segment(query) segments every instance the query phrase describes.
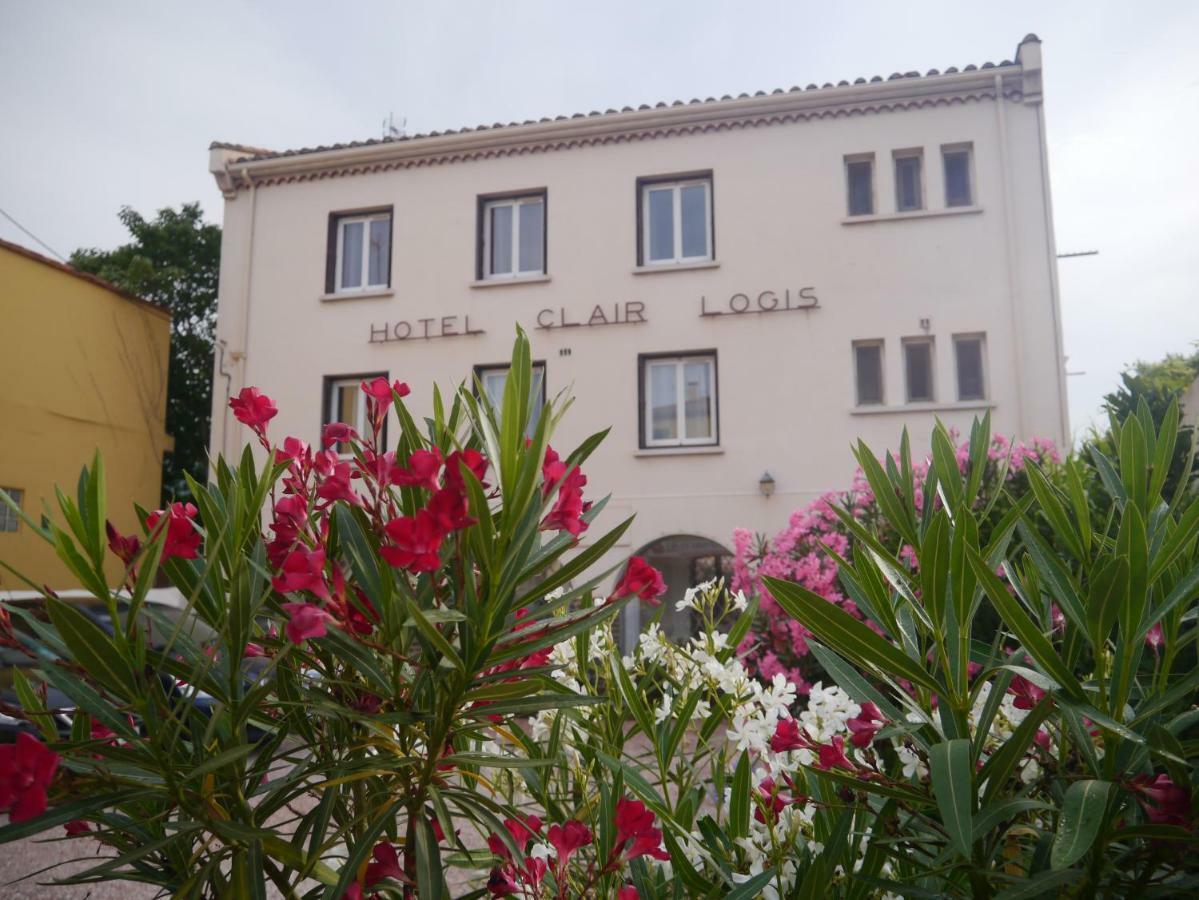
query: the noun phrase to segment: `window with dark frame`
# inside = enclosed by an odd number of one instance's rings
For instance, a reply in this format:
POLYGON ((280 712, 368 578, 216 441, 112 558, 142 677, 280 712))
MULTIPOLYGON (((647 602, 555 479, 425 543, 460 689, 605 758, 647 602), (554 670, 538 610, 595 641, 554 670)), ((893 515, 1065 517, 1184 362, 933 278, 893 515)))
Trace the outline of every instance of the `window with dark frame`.
POLYGON ((477 277, 481 280, 502 280, 543 275, 547 272, 546 257, 547 241, 546 224, 547 192, 542 190, 525 192, 518 195, 484 196, 479 198, 479 246, 477 252, 477 277))
POLYGON ((350 295, 388 289, 391 281, 392 231, 393 209, 389 207, 366 211, 329 214, 325 293, 350 295))
POLYGON ((945 201, 947 207, 958 207, 973 206, 974 202, 972 180, 971 149, 967 144, 942 147, 945 189, 945 201))
POLYGON ((718 445, 719 439, 717 393, 717 369, 715 352, 698 352, 679 355, 643 355, 639 357, 639 386, 641 401, 640 443, 643 448, 718 445))
MULTIPOLYGON (((20 515, 1 499, 0 501, 0 533, 19 531, 20 515)), ((0 491, 4 492, 18 508, 22 506, 24 490, 13 487, 0 486, 0 491)))
POLYGON ((856 401, 858 406, 881 405, 884 401, 883 351, 884 342, 880 340, 857 341, 853 345, 855 367, 856 401))
MULTIPOLYGON (((511 365, 501 364, 499 365, 479 365, 474 367, 474 374, 484 394, 498 414, 503 409, 503 395, 511 365)), ((526 436, 531 436, 537 427, 542 410, 546 402, 546 368, 544 362, 534 362, 532 366, 532 376, 533 380, 531 394, 534 403, 526 430, 526 436)))
POLYGON ((986 392, 983 355, 984 351, 984 338, 982 334, 954 335, 955 360, 957 375, 958 400, 964 401, 985 400, 986 392))
POLYGON ((638 266, 664 266, 709 261, 714 259, 714 236, 711 172, 698 175, 671 179, 651 178, 638 178, 638 266))
POLYGON ((871 215, 875 213, 874 196, 874 161, 872 156, 846 157, 845 164, 847 187, 848 216, 871 215))
POLYGON ((924 208, 922 173, 923 152, 916 150, 895 151, 894 156, 896 199, 896 211, 901 212, 917 211, 924 208))
POLYGON ((931 338, 912 338, 903 340, 906 398, 907 402, 931 402, 935 400, 933 364, 933 342, 931 338))
MULTIPOLYGON (((363 381, 368 383, 379 377, 388 379, 388 372, 372 372, 363 374, 326 376, 324 380, 322 408, 322 426, 333 423, 340 423, 350 426, 360 435, 368 430, 366 393, 360 388, 363 381)), ((344 456, 352 451, 348 443, 337 444, 336 452, 344 456)), ((387 423, 385 419, 381 437, 385 444, 387 423)))

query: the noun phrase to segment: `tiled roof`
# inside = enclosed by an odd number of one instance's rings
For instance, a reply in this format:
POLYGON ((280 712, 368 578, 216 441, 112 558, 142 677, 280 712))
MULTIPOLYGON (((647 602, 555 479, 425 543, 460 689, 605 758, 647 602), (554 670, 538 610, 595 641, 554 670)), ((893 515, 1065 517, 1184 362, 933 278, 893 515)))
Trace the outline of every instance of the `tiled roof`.
POLYGON ((159 304, 131 293, 105 280, 62 263, 15 243, 0 238, 0 250, 6 250, 34 261, 56 269, 68 275, 87 281, 124 299, 146 306, 168 318, 171 316, 169 310, 159 304))
MULTIPOLYGON (((846 80, 820 85, 813 83, 804 87, 794 86, 788 89, 777 88, 769 92, 759 91, 753 94, 725 95, 719 98, 680 100, 598 111, 516 122, 485 124, 469 127, 394 137, 378 138, 278 151, 274 151, 233 143, 213 142, 209 149, 221 149, 245 153, 236 161, 257 161, 388 144, 418 141, 422 139, 459 135, 555 122, 602 117, 657 109, 729 102, 767 96, 827 90, 902 80, 932 78, 1016 66, 1013 60, 1004 60, 998 63, 986 62, 980 65, 971 64, 962 68, 950 67, 944 70, 931 69, 922 75, 919 71, 897 72, 885 78, 877 75, 870 78, 860 77, 851 82, 846 80)), ((1029 34, 1021 43, 1040 42, 1036 35, 1029 34)))

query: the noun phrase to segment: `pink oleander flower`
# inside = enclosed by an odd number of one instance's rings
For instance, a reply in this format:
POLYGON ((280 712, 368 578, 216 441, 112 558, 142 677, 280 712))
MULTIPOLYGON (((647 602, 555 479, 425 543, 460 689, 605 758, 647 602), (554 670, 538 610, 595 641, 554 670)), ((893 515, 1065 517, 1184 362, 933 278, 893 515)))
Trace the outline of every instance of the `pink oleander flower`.
POLYGON ((44 813, 47 807, 47 793, 59 763, 60 756, 48 748, 44 743, 27 732, 20 732, 13 744, 0 744, 0 812, 9 812, 10 822, 17 823, 32 819, 44 813))
POLYGON ((245 387, 236 397, 229 400, 229 406, 238 421, 248 426, 258 434, 264 437, 267 423, 276 416, 278 411, 272 399, 264 394, 256 387, 245 387))
POLYGON ((1153 650, 1156 656, 1164 643, 1164 634, 1161 622, 1157 622, 1147 632, 1145 640, 1147 645, 1153 650))
POLYGON ((284 439, 283 447, 275 449, 275 459, 277 463, 290 462, 298 462, 303 463, 309 461, 311 450, 307 443, 293 436, 289 436, 284 439))
POLYGON ((173 558, 192 559, 197 558, 202 536, 195 526, 194 520, 198 512, 197 508, 191 503, 176 502, 169 505, 166 510, 158 510, 149 514, 145 525, 152 535, 160 522, 165 516, 165 541, 162 554, 163 561, 173 558))
POLYGON ((282 603, 282 608, 290 617, 284 629, 287 639, 293 643, 298 645, 309 639, 324 637, 327 633, 327 625, 333 618, 317 605, 303 602, 282 603))
POLYGON ((666 591, 666 586, 660 572, 639 556, 634 556, 629 559, 625 572, 609 600, 618 600, 629 595, 634 595, 652 606, 660 605, 659 597, 666 591))

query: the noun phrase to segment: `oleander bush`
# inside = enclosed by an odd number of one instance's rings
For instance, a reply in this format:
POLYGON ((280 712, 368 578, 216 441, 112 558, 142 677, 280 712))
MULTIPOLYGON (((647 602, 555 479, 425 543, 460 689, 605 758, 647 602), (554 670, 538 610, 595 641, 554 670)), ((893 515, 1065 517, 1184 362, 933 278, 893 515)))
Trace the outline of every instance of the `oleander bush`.
POLYGON ((671 642, 654 623, 622 655, 610 623, 626 602, 657 603, 663 578, 636 556, 614 574, 596 568, 628 524, 597 536, 582 467, 603 433, 561 458, 549 441, 569 402, 553 399, 529 434, 532 372, 527 341, 519 334, 500 410, 465 388, 435 402, 422 430, 406 410, 404 384, 367 383, 368 433, 328 426, 321 450, 267 436, 275 405, 250 387, 231 403, 262 449, 216 465, 213 484, 192 486, 196 503, 148 513, 141 536, 106 530, 101 462, 85 471, 75 497, 59 496, 62 525, 36 526, 119 625, 110 634, 48 591, 42 605, 6 604, 0 640, 32 658, 15 676, 20 705, 2 711, 30 724, 15 744, 0 746, 0 843, 38 834, 78 842, 89 863, 64 881, 141 880, 174 897, 369 897, 688 898, 1179 896, 1195 893, 1196 601, 1199 585, 1199 500, 1162 496, 1162 466, 1177 440, 1177 410, 1155 431, 1136 415, 1121 425, 1117 456, 1093 459, 1112 513, 1099 519, 1079 473, 1038 458, 1023 467, 1029 490, 1013 499, 984 420, 976 424, 964 455, 942 427, 932 433, 930 464, 917 467, 904 440, 898 454, 856 453, 876 512, 829 505, 847 536, 826 558, 853 611, 800 583, 762 576, 773 601, 805 629, 808 650, 825 675, 802 692, 782 670, 767 678, 739 652, 758 619, 758 601, 717 581, 686 592, 700 626, 695 638, 671 642), (187 599, 190 618, 168 620, 145 602, 157 578, 166 576, 187 599), (382 419, 394 407, 401 426, 395 447, 381 446, 382 419), (124 563, 121 584, 107 584, 103 563, 114 554, 124 563), (48 708, 48 686, 72 700, 69 711, 48 708), (990 616, 988 640, 975 625, 990 616))

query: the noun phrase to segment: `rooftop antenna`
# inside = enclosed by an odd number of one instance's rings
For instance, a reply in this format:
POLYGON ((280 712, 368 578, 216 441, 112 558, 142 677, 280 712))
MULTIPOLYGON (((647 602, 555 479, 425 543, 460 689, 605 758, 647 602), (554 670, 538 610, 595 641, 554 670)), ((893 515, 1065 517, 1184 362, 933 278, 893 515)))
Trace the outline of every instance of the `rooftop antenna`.
POLYGON ((388 117, 382 122, 382 136, 384 140, 390 140, 401 139, 406 136, 406 117, 402 118, 398 127, 397 126, 394 119, 394 114, 389 112, 388 117))

